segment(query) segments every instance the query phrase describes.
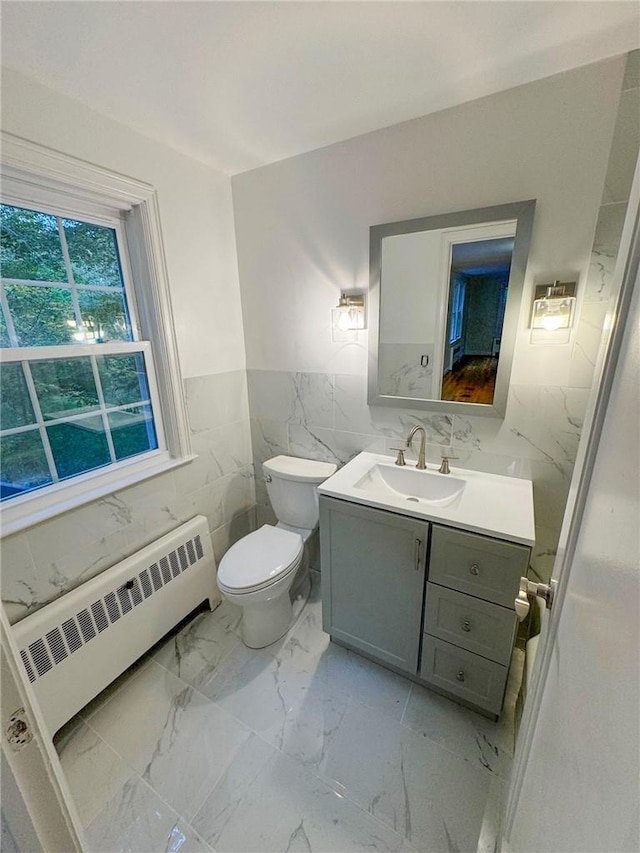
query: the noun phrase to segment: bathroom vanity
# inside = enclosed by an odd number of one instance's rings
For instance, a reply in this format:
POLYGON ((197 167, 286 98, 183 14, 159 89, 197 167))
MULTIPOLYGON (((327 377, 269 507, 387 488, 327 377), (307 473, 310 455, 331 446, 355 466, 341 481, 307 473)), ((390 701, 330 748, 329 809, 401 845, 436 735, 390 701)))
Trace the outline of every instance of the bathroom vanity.
POLYGON ((324 629, 333 640, 494 718, 501 711, 517 621, 514 606, 521 576, 526 574, 534 538, 532 484, 527 480, 453 469, 448 476, 431 469, 398 468, 390 457, 361 453, 320 487, 320 523, 324 629))

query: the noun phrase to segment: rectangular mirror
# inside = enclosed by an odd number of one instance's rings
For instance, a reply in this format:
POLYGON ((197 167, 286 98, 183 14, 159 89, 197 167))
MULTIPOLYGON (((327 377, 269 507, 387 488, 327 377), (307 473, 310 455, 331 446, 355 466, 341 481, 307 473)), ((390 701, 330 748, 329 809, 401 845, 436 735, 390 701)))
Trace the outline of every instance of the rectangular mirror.
POLYGON ((503 417, 506 405, 521 298, 532 229, 535 201, 527 201, 373 226, 370 231, 369 403, 455 412, 463 411, 503 417))

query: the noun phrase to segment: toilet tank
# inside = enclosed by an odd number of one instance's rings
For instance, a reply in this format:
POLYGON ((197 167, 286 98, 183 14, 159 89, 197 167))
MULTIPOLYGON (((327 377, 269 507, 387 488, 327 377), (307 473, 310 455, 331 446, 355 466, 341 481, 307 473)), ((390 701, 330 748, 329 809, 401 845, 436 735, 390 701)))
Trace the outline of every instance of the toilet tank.
POLYGON ((319 510, 317 487, 337 470, 336 464, 287 456, 278 456, 263 462, 263 470, 269 498, 273 509, 278 520, 290 526, 312 530, 318 522, 319 510))

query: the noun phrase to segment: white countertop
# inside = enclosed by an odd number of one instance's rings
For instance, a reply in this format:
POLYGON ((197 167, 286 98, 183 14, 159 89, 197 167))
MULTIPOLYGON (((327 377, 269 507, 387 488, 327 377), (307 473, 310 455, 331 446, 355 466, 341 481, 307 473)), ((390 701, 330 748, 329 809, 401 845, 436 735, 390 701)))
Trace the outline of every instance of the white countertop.
MULTIPOLYGON (((463 492, 445 507, 426 502, 414 503, 401 494, 376 495, 355 487, 375 464, 394 464, 394 457, 384 455, 362 452, 323 483, 318 490, 320 494, 368 506, 384 509, 407 516, 445 524, 466 530, 531 546, 535 543, 533 488, 530 480, 451 467, 451 474, 438 476, 463 479, 466 483, 463 492)), ((427 465, 429 472, 437 472, 439 466, 427 465)))

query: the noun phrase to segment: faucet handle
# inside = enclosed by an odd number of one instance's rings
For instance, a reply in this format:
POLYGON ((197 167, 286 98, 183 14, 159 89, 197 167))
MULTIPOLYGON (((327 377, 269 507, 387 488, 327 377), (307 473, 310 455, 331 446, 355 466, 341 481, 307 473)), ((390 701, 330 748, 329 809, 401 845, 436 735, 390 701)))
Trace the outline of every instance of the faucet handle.
POLYGON ((397 451, 397 456, 395 464, 399 466, 405 466, 406 464, 404 456, 405 448, 388 448, 391 450, 397 451))
POLYGON ((459 458, 456 456, 446 455, 442 455, 442 461, 439 469, 439 473, 445 474, 449 474, 450 472, 449 464, 449 460, 459 458))

